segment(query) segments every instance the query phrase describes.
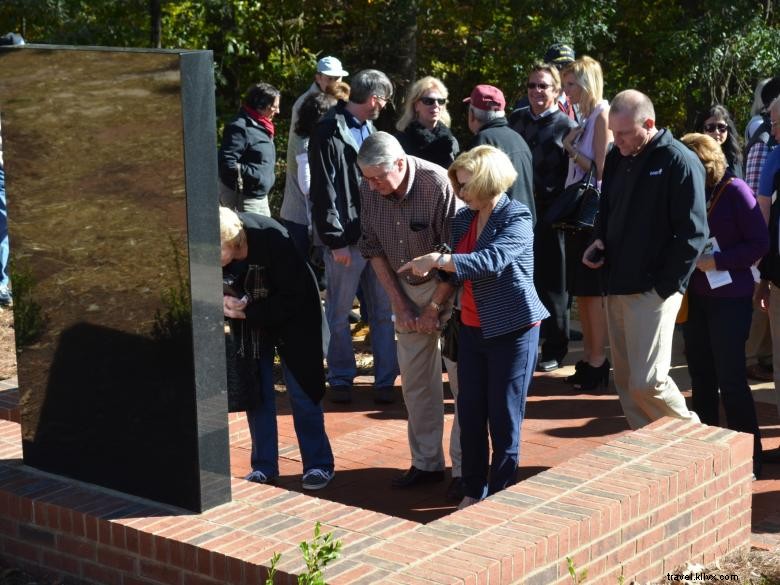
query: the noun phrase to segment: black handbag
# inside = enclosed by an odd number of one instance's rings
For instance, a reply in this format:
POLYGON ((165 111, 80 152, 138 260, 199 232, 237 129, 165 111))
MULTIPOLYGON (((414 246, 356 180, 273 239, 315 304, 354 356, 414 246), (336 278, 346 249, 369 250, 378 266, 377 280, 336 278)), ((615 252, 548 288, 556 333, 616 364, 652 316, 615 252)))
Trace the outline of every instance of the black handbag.
POLYGON ((458 362, 458 338, 460 326, 460 310, 454 309, 442 332, 442 343, 441 352, 442 356, 454 362, 458 362))
POLYGON ((600 192, 596 186, 595 173, 595 164, 592 163, 589 172, 582 180, 567 187, 553 202, 547 210, 543 219, 554 228, 566 231, 576 231, 592 229, 598 214, 600 198, 600 192))

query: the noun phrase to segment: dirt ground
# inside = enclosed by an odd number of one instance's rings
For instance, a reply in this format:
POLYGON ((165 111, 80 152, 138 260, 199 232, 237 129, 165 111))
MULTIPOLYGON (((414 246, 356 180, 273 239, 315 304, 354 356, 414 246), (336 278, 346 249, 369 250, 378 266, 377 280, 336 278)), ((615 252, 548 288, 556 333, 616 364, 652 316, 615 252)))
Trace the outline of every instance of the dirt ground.
POLYGON ((16 361, 12 309, 4 308, 0 310, 0 381, 16 375, 16 361))

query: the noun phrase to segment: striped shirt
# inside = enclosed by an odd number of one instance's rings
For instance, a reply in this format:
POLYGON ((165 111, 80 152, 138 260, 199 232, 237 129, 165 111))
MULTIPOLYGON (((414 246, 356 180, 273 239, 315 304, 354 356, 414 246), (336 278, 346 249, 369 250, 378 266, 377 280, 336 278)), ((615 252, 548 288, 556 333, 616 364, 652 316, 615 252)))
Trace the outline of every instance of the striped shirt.
POLYGON ((762 142, 756 142, 750 150, 747 157, 746 166, 745 181, 756 196, 759 196, 759 184, 762 167, 770 150, 768 146, 762 142))
MULTIPOLYGON (((408 179, 406 191, 400 199, 393 196, 383 196, 371 188, 365 178, 361 182, 360 188, 361 204, 361 223, 362 235, 358 244, 361 253, 365 258, 386 257, 392 268, 396 270, 411 259, 434 251, 437 244, 449 242, 450 222, 456 211, 456 199, 449 179, 443 168, 435 164, 413 156, 407 156, 408 179)), ((398 276, 414 286, 430 280, 436 271, 432 271, 425 277, 417 277, 408 272, 398 276)))

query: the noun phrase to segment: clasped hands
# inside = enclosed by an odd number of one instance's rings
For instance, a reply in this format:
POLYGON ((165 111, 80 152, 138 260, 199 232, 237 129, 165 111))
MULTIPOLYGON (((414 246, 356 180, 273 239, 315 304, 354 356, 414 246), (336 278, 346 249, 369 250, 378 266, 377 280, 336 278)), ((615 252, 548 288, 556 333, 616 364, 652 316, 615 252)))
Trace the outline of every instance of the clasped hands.
POLYGON ((237 319, 246 319, 245 309, 248 303, 246 297, 242 299, 227 295, 223 295, 223 314, 227 317, 237 319))

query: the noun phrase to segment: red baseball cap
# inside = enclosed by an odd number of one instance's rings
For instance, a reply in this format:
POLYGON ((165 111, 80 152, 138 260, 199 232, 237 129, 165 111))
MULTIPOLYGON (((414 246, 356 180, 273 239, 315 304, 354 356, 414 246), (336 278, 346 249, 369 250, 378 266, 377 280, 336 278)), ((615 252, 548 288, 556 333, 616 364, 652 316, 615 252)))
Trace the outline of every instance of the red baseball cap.
POLYGON ((473 90, 470 96, 462 101, 465 103, 470 103, 474 108, 487 111, 501 111, 505 109, 506 102, 503 92, 499 89, 490 85, 477 85, 473 90))

